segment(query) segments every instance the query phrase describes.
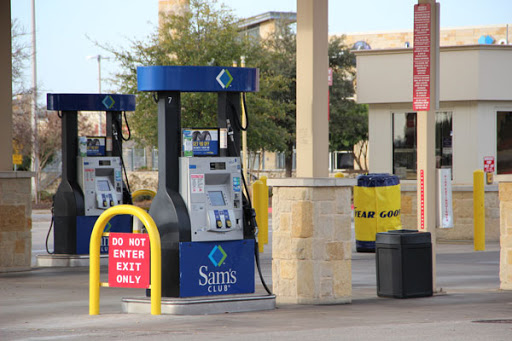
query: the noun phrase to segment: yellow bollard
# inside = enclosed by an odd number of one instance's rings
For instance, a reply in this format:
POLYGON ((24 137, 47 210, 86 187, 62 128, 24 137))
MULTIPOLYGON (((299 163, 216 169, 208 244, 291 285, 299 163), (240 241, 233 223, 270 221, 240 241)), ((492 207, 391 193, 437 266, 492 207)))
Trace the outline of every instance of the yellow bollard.
POLYGON ((262 175, 259 179, 261 181, 262 181, 265 186, 267 186, 267 178, 268 180, 267 176, 262 175))
POLYGON ((129 214, 138 217, 146 227, 149 235, 150 243, 151 262, 150 266, 151 286, 151 315, 161 315, 161 244, 159 230, 150 215, 142 208, 130 205, 118 205, 110 208, 103 212, 98 218, 94 226, 91 234, 90 243, 89 288, 89 315, 99 315, 100 293, 100 246, 104 228, 111 218, 117 215, 124 214, 129 214))
POLYGON ((261 205, 266 208, 264 210, 262 213, 262 219, 260 219, 264 221, 264 231, 259 231, 263 233, 260 239, 260 240, 264 245, 268 244, 268 217, 269 199, 268 192, 269 194, 267 183, 267 176, 261 176, 259 180, 263 182, 264 185, 263 190, 263 198, 264 204, 261 205))
POLYGON ((481 170, 476 170, 473 174, 473 197, 474 219, 474 251, 485 251, 485 219, 484 176, 484 172, 481 170))
POLYGON ((256 221, 258 225, 258 239, 259 251, 261 254, 264 250, 265 239, 268 243, 268 190, 266 185, 260 180, 256 180, 253 184, 252 190, 253 194, 252 202, 256 213, 256 221))
POLYGON ((334 174, 334 177, 339 178, 343 178, 345 177, 343 173, 339 172, 338 172, 334 174))

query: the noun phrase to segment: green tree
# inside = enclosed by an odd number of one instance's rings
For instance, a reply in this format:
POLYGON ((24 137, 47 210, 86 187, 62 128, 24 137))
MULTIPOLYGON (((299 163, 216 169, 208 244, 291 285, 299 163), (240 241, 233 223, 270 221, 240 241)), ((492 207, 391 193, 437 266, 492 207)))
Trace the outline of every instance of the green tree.
POLYGON ((260 92, 256 94, 265 105, 260 106, 256 106, 257 110, 265 110, 271 114, 271 118, 280 129, 279 134, 278 146, 275 146, 277 150, 285 152, 285 176, 291 177, 292 173, 292 168, 293 152, 295 147, 296 87, 296 36, 289 24, 285 22, 278 22, 274 32, 261 42, 261 48, 259 52, 260 83, 261 87, 260 92))
POLYGON ((345 150, 354 151, 354 159, 361 170, 366 170, 366 157, 368 134, 368 110, 366 105, 357 104, 353 99, 354 93, 355 63, 355 57, 343 43, 343 37, 335 37, 330 40, 328 53, 329 57, 329 64, 333 71, 333 85, 330 89, 330 98, 329 145, 330 151, 345 150))
MULTIPOLYGON (((275 118, 276 122, 285 129, 284 137, 286 162, 286 176, 291 176, 292 170, 292 156, 295 145, 296 111, 296 35, 293 31, 291 26, 284 23, 278 23, 278 30, 262 43, 264 48, 264 57, 260 66, 261 84, 273 84, 274 88, 263 89, 259 94, 270 101, 274 110, 280 112, 275 118)), ((330 89, 330 120, 329 125, 330 135, 329 142, 331 151, 340 150, 353 150, 354 146, 358 145, 355 161, 359 164, 361 169, 365 169, 365 162, 361 162, 360 156, 366 149, 366 142, 368 134, 367 115, 367 107, 356 103, 353 98, 354 94, 353 80, 355 76, 355 57, 343 43, 343 37, 335 37, 329 40, 329 65, 333 70, 333 85, 330 89)))
MULTIPOLYGON (((161 65, 203 65, 230 66, 242 56, 246 56, 247 67, 255 67, 258 60, 258 46, 248 38, 242 37, 238 32, 238 19, 225 6, 218 6, 216 1, 190 0, 190 11, 182 16, 171 15, 165 18, 159 32, 142 41, 133 41, 130 50, 126 51, 107 46, 107 50, 113 53, 121 64, 123 71, 117 78, 120 91, 137 95, 137 103, 136 112, 130 116, 135 138, 143 144, 157 146, 157 108, 151 93, 141 93, 137 91, 137 81, 136 68, 140 66, 161 65)), ((249 149, 254 150, 265 148, 276 149, 274 131, 281 131, 272 120, 272 107, 262 102, 258 97, 248 94, 247 99, 250 120, 249 149), (269 110, 252 110, 253 107, 265 107, 269 110), (265 127, 264 131, 260 133, 260 127, 265 127)), ((217 95, 209 93, 182 93, 182 126, 199 127, 216 126, 217 95)))

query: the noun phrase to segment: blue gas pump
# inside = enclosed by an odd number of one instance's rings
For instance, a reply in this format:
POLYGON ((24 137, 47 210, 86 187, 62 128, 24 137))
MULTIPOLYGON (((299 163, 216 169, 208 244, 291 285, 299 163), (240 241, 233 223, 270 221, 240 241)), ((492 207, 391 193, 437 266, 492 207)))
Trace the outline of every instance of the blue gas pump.
POLYGON ((159 151, 158 190, 149 211, 159 230, 162 250, 162 297, 182 297, 250 293, 254 293, 254 264, 256 223, 254 213, 242 191, 243 180, 240 158, 240 130, 234 122, 240 122, 241 110, 240 97, 242 93, 259 91, 258 70, 253 68, 194 66, 149 66, 137 68, 138 91, 155 92, 158 105, 158 143, 159 151), (213 92, 218 94, 217 125, 219 140, 212 143, 216 148, 208 149, 213 133, 204 130, 184 129, 181 125, 181 92, 213 92), (192 139, 198 136, 209 143, 200 145, 201 151, 190 144, 192 139))
MULTIPOLYGON (((94 224, 101 213, 109 207, 124 203, 131 203, 131 197, 126 184, 122 178, 122 112, 135 110, 135 95, 105 94, 48 94, 47 96, 47 109, 58 111, 62 124, 62 178, 53 202, 54 244, 54 254, 77 255, 89 253, 89 241, 94 224), (79 137, 77 119, 78 111, 97 111, 106 113, 106 136, 93 138, 79 137)), ((131 216, 126 215, 116 217, 109 222, 108 230, 112 232, 131 232, 132 222, 131 216)), ((108 242, 105 238, 102 245, 102 253, 108 253, 108 242)))

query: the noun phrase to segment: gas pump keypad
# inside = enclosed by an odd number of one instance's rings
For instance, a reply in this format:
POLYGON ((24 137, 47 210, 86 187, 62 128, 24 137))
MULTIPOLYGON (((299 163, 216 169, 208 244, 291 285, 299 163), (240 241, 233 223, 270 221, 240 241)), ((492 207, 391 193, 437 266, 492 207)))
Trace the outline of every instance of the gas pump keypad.
POLYGON ((243 239, 243 215, 241 201, 241 188, 240 184, 241 174, 240 159, 235 157, 182 157, 180 161, 180 192, 188 208, 191 222, 191 241, 198 241, 237 240, 243 239))

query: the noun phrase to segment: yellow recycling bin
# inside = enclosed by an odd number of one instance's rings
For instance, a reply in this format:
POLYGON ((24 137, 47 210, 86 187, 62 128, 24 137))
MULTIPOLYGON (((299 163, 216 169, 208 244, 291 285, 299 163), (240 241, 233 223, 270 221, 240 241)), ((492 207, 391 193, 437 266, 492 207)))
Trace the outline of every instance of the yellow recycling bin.
POLYGON ((401 207, 401 195, 399 178, 397 176, 384 173, 376 173, 374 174, 361 175, 357 179, 357 184, 354 188, 354 217, 356 248, 356 252, 374 252, 376 236, 377 232, 386 232, 390 230, 398 230, 402 228, 400 215, 401 207))

